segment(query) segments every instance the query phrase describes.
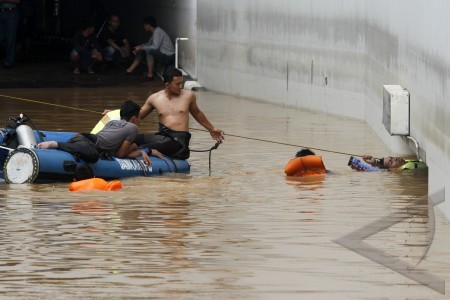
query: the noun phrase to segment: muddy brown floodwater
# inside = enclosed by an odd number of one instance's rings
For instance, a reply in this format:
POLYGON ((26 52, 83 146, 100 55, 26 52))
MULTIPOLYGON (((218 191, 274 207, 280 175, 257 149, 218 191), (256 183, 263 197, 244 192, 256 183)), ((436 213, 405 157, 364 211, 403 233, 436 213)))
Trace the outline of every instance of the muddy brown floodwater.
MULTIPOLYGON (((197 92, 198 104, 213 124, 225 131, 226 142, 212 153, 212 171, 209 175, 207 153, 191 153, 191 173, 147 178, 122 179, 124 189, 117 192, 68 193, 68 183, 10 185, 0 182, 0 297, 7 299, 322 299, 440 299, 444 295, 336 243, 342 237, 391 214, 402 216, 402 221, 367 238, 365 242, 389 256, 407 263, 426 273, 445 280, 450 279, 450 227, 438 211, 435 219, 429 217, 426 173, 357 172, 347 167, 348 155, 317 151, 331 172, 323 178, 304 180, 285 179, 284 164, 300 149, 283 143, 357 154, 386 155, 390 153, 364 122, 282 107, 209 92, 197 92), (430 249, 430 228, 437 228, 430 249), (276 142, 272 143, 252 140, 247 137, 276 142)), ((25 111, 41 130, 89 131, 99 119, 104 108, 116 108, 127 98, 142 104, 151 91, 141 88, 3 90, 1 94, 61 105, 65 107, 1 98, 0 120, 25 111)), ((192 130, 191 149, 207 149, 214 144, 207 132, 192 130)), ((157 131, 155 113, 141 123, 141 131, 157 131)), ((191 128, 202 128, 191 120, 191 128)))

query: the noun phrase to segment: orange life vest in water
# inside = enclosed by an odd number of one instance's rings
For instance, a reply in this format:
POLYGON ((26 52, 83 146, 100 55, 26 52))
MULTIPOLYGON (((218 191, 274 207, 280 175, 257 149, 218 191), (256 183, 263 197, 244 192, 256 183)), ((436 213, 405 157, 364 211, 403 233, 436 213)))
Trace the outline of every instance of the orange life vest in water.
POLYGON ((114 190, 121 189, 123 188, 121 182, 117 180, 112 181, 108 182, 103 179, 99 178, 90 178, 92 179, 88 179, 74 182, 70 184, 69 189, 71 191, 84 191, 101 190, 110 191, 114 190))
POLYGON ((326 173, 326 169, 323 163, 321 156, 315 155, 309 155, 302 157, 297 157, 290 160, 285 167, 285 172, 287 176, 297 176, 301 177, 306 176, 322 175, 326 173))

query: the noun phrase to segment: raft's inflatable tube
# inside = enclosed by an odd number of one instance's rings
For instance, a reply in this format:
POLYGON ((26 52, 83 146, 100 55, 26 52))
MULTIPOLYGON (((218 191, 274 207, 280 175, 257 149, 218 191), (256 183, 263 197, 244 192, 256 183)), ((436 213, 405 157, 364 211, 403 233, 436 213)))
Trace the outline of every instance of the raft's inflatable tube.
POLYGON ((307 156, 294 158, 289 161, 285 167, 285 172, 287 176, 296 176, 301 177, 322 175, 326 174, 326 169, 323 162, 322 157, 317 155, 309 155, 307 156))
MULTIPOLYGON (((77 166, 86 163, 82 160, 77 161, 73 155, 64 151, 54 149, 20 148, 16 149, 0 149, 0 161, 3 152, 8 152, 3 162, 0 175, 7 183, 25 183, 38 182, 61 181, 72 181, 74 176, 74 172, 77 166)), ((185 160, 173 160, 167 157, 164 160, 154 156, 149 156, 153 166, 149 167, 144 164, 141 157, 137 159, 122 159, 112 156, 110 157, 102 157, 95 163, 89 165, 92 169, 96 177, 103 178, 107 180, 139 176, 150 176, 159 175, 165 173, 188 173, 190 170, 190 164, 185 160)), ((76 133, 70 132, 61 132, 41 131, 46 141, 54 140, 58 142, 65 142, 76 133)), ((37 132, 34 132, 37 141, 40 141, 37 132)), ((0 135, 0 143, 2 138, 0 135)))

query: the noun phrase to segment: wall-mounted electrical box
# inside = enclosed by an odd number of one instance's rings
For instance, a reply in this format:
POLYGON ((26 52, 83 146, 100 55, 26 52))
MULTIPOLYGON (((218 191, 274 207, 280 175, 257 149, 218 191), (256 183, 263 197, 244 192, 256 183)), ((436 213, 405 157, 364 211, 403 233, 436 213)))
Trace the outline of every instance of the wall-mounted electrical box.
POLYGON ((410 133, 410 101, 409 92, 404 88, 400 85, 383 85, 383 124, 390 135, 403 135, 408 136, 410 133))

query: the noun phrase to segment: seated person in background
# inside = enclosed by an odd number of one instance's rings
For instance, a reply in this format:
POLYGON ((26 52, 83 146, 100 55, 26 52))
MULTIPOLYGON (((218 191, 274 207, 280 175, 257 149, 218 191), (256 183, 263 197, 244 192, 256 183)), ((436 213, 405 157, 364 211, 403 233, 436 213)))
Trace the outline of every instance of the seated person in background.
POLYGON ((77 167, 75 171, 74 177, 74 182, 70 184, 69 189, 71 191, 80 191, 103 190, 108 191, 115 190, 123 188, 121 182, 117 180, 112 181, 108 183, 108 182, 100 178, 95 178, 93 170, 88 165, 84 164, 77 167))
POLYGON ((119 29, 120 24, 120 20, 118 16, 113 14, 109 19, 108 26, 101 33, 99 39, 102 48, 102 52, 103 58, 106 62, 119 62, 124 60, 130 57, 130 45, 128 41, 121 33, 119 29))
POLYGON ((92 68, 95 63, 102 60, 101 48, 95 35, 95 26, 91 23, 86 23, 81 30, 75 33, 72 40, 72 44, 73 48, 70 54, 70 61, 74 68, 73 72, 76 76, 80 73, 80 69, 87 69, 88 74, 93 74, 95 73, 92 68))
POLYGON ((157 25, 156 18, 149 16, 143 19, 144 29, 153 34, 147 43, 136 46, 134 50, 136 55, 134 60, 130 67, 126 70, 126 74, 132 74, 144 57, 147 59, 147 76, 143 79, 150 81, 154 80, 154 73, 155 61, 165 66, 174 64, 175 60, 175 49, 173 43, 167 33, 157 25))
MULTIPOLYGON (((99 152, 112 154, 120 158, 135 158, 142 156, 145 164, 151 167, 151 161, 145 150, 137 150, 137 146, 134 142, 138 134, 138 126, 140 122, 139 114, 141 107, 132 101, 128 100, 122 104, 120 111, 121 120, 113 120, 107 123, 103 129, 96 134, 78 134, 71 138, 68 142, 63 142, 49 141, 38 144, 38 148, 45 149, 55 148, 77 155, 88 163, 95 163, 99 158, 99 152)), ((149 153, 162 158, 162 154, 156 150, 150 150, 149 153)))
POLYGON ((392 156, 381 158, 375 158, 369 155, 365 155, 361 158, 367 163, 374 167, 381 169, 386 169, 391 170, 396 169, 400 170, 409 169, 420 169, 427 168, 426 164, 420 160, 413 160, 405 159, 398 157, 390 157, 392 156))
POLYGON ((315 155, 315 153, 309 149, 302 149, 301 151, 297 152, 296 157, 290 160, 285 167, 285 172, 287 176, 295 176, 302 177, 307 176, 322 175, 326 174, 327 171, 323 163, 321 156, 315 155))

